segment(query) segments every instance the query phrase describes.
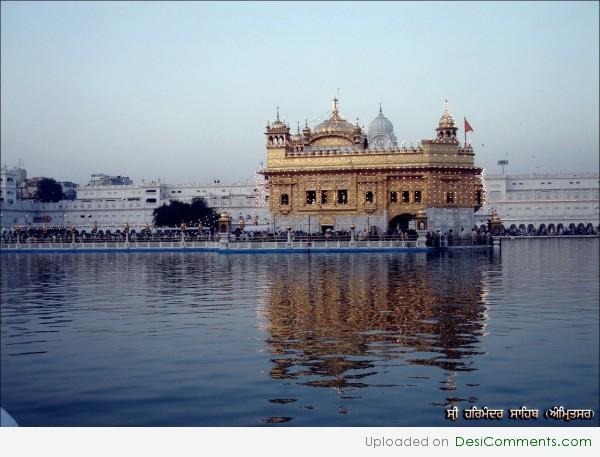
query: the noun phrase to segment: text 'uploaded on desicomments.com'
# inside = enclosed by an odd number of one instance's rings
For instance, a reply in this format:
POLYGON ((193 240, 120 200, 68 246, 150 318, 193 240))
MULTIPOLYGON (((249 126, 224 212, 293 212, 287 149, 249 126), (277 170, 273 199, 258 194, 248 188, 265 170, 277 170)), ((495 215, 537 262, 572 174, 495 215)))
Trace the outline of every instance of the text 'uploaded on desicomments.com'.
POLYGON ((550 448, 555 447, 592 447, 592 438, 586 438, 566 437, 562 438, 550 437, 526 438, 500 437, 491 435, 475 437, 455 436, 453 438, 427 437, 384 437, 366 436, 364 442, 367 448, 407 448, 430 447, 493 447, 546 447, 550 448))

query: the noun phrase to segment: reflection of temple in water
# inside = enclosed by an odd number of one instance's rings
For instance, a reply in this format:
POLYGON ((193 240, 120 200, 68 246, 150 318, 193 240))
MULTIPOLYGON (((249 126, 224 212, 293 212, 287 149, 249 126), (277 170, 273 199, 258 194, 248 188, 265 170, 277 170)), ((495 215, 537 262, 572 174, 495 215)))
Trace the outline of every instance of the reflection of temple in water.
MULTIPOLYGON (((279 269, 272 269, 274 274, 265 312, 269 335, 268 341, 273 364, 270 374, 274 379, 295 379, 302 384, 337 388, 374 386, 367 383, 368 378, 378 372, 377 364, 394 362, 403 364, 437 366, 450 373, 475 370, 473 355, 480 354, 479 343, 485 329, 487 314, 484 274, 493 259, 493 253, 472 253, 415 255, 363 256, 312 256, 306 259, 290 257, 278 259, 279 269), (481 265, 479 270, 471 269, 474 264, 481 265), (476 263, 472 256, 482 257, 476 263)), ((453 390, 446 385, 442 390, 453 390)))

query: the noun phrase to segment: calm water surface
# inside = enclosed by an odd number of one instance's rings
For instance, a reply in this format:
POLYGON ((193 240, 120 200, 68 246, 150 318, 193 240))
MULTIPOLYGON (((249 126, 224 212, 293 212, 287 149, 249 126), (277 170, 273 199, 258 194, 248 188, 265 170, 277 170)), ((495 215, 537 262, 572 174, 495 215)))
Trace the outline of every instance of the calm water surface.
MULTIPOLYGON (((1 254, 1 403, 24 426, 254 426, 278 424, 301 426, 361 426, 454 425, 444 418, 444 409, 456 405, 462 410, 473 405, 500 408, 527 406, 544 410, 555 405, 596 410, 594 421, 571 425, 598 425, 599 371, 599 239, 505 241, 501 252, 466 250, 441 253, 316 254, 306 255, 181 253, 1 254)), ((534 425, 570 425, 540 419, 534 425)), ((522 425, 505 419, 496 425, 522 425)))

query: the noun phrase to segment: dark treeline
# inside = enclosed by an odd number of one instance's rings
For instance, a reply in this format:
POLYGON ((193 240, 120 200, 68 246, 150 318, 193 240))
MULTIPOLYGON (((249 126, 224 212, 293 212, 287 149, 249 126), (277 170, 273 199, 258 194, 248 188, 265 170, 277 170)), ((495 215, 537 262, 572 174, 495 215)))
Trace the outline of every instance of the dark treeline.
POLYGON ((203 227, 215 228, 219 217, 213 209, 208 207, 204 199, 199 198, 194 200, 192 204, 176 201, 172 201, 168 204, 164 204, 154 210, 153 214, 155 227, 170 227, 179 226, 183 223, 187 226, 197 226, 201 223, 203 227))

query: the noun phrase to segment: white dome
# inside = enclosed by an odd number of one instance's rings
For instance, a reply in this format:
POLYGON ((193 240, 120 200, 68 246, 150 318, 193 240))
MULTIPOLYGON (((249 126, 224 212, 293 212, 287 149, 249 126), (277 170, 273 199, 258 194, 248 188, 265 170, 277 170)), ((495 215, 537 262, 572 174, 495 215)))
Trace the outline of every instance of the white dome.
POLYGON ((368 131, 368 140, 370 148, 388 148, 397 146, 396 137, 393 130, 393 124, 384 116, 380 106, 379 115, 370 123, 368 131))

